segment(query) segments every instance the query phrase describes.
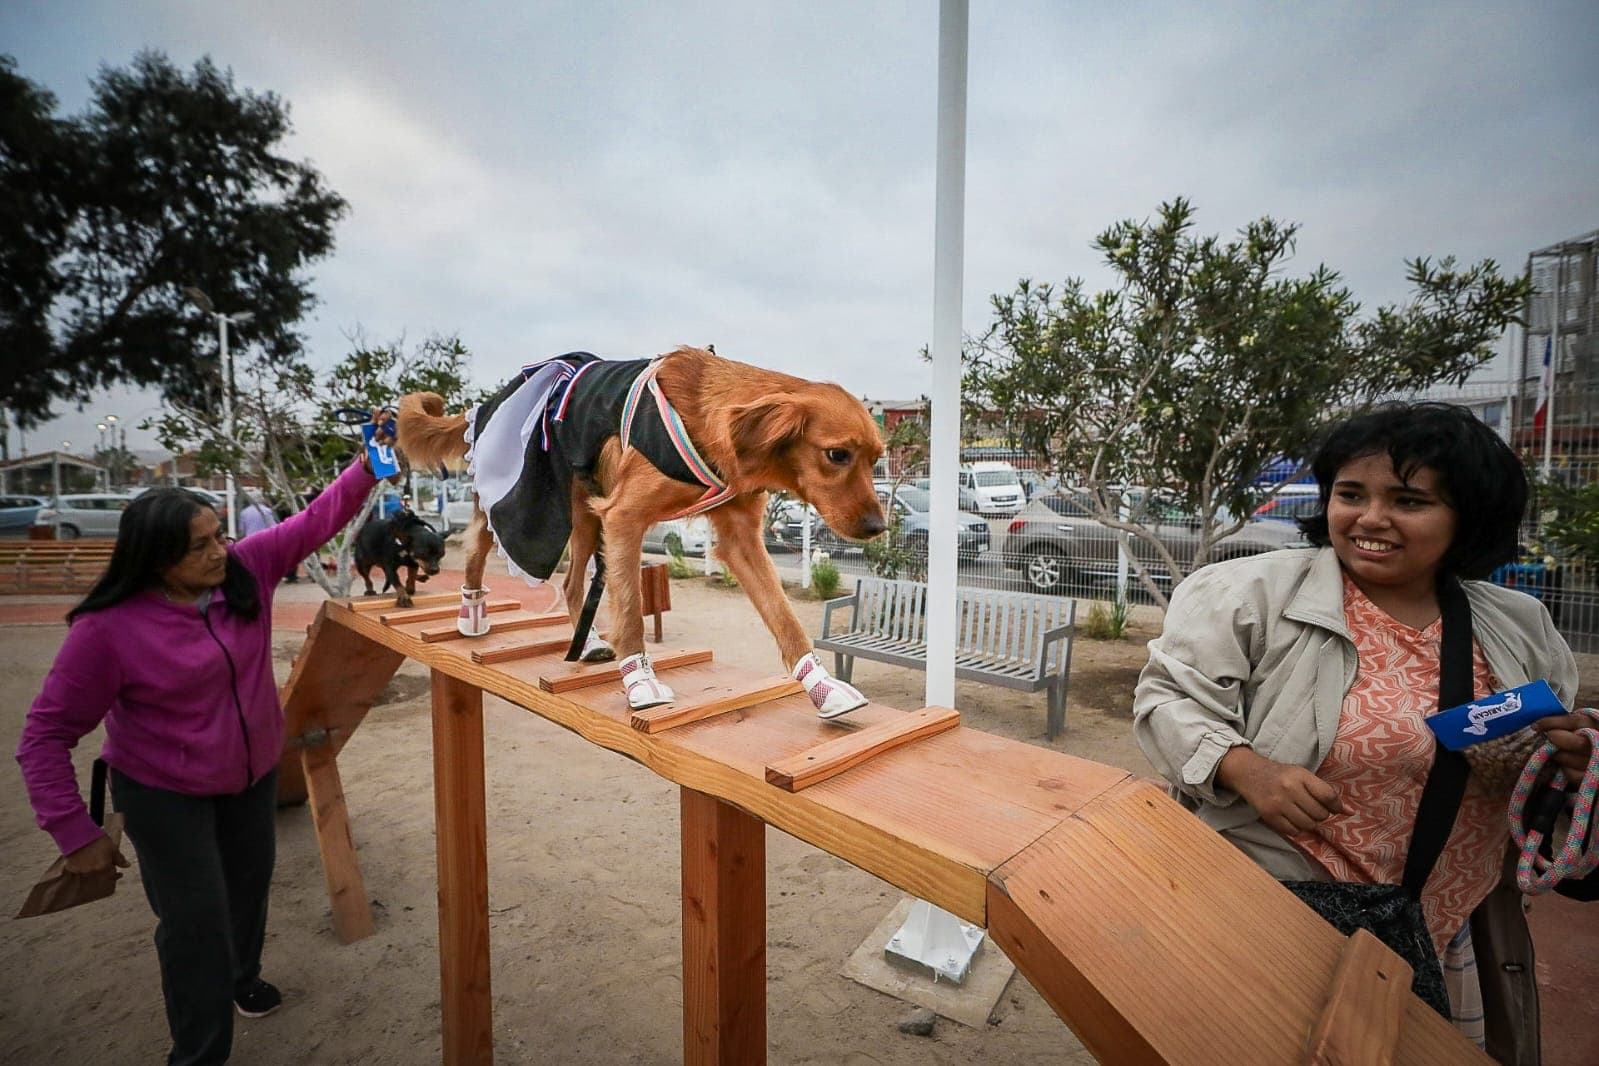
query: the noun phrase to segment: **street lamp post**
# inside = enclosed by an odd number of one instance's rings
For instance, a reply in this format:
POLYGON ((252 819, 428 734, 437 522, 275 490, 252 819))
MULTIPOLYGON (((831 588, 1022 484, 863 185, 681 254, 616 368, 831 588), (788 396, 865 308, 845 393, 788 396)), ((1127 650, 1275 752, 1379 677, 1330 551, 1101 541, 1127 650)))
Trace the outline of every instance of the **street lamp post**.
MULTIPOLYGON (((237 444, 237 438, 232 399, 233 383, 232 362, 228 346, 228 324, 245 324, 254 317, 251 312, 241 312, 231 315, 218 312, 204 292, 191 286, 184 289, 185 295, 199 308, 216 319, 219 333, 219 347, 223 376, 223 417, 230 446, 237 444)), ((231 456, 225 471, 225 491, 227 503, 227 531, 230 539, 237 536, 237 501, 235 497, 235 479, 231 456)))
MULTIPOLYGON (((96 424, 99 437, 98 449, 96 458, 101 468, 99 474, 104 476, 104 491, 110 492, 110 485, 109 476, 105 468, 105 450, 106 446, 105 437, 107 425, 104 421, 96 424)), ((97 481, 101 480, 101 476, 97 476, 97 481)))
POLYGON ((110 466, 106 474, 110 483, 121 484, 120 474, 121 470, 120 457, 121 451, 125 451, 125 428, 122 429, 123 445, 119 451, 117 435, 119 417, 114 414, 110 414, 105 417, 109 432, 109 443, 112 450, 112 457, 110 466))

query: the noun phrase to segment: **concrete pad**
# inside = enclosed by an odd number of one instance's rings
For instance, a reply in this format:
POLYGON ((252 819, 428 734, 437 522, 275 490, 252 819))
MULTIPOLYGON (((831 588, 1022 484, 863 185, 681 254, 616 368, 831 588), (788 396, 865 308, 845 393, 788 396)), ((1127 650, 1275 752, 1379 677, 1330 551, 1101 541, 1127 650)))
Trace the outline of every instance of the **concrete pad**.
POLYGON ((907 896, 898 903, 850 956, 843 967, 843 975, 866 986, 973 1028, 982 1029, 1015 971, 1015 966, 987 936, 974 957, 965 981, 959 985, 926 976, 903 966, 890 963, 884 955, 889 940, 905 921, 915 901, 907 896))

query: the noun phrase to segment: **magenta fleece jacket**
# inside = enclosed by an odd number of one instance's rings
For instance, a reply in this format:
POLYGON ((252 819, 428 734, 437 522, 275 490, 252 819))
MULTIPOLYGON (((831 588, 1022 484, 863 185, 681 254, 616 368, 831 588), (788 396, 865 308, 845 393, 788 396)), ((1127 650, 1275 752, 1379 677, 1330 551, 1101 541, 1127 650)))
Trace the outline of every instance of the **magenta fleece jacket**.
POLYGON ((17 756, 38 823, 67 855, 101 835, 80 795, 69 751, 104 719, 107 734, 101 758, 141 784, 190 795, 225 795, 243 791, 278 764, 284 740, 284 719, 272 670, 271 605, 276 584, 355 515, 375 481, 359 463, 352 464, 299 515, 240 540, 228 550, 256 579, 263 609, 254 621, 233 615, 218 595, 204 614, 193 604, 172 603, 155 587, 111 607, 79 616, 72 624, 24 726, 17 756))

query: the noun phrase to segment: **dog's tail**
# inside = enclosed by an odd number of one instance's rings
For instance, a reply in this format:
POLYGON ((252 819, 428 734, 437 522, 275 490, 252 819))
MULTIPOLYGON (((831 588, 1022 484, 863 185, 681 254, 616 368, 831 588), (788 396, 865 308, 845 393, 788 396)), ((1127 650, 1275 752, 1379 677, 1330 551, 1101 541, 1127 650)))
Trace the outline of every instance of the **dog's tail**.
POLYGON ((419 392, 405 395, 399 400, 397 422, 397 445, 413 464, 425 467, 444 465, 458 466, 468 451, 465 435, 467 423, 465 415, 444 415, 444 400, 433 392, 419 392))

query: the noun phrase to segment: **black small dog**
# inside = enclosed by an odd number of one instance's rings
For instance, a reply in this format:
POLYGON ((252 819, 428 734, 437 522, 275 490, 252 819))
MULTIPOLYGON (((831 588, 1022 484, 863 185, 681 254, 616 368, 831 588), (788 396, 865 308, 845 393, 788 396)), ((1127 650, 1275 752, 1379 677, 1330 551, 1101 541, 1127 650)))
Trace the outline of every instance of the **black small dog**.
POLYGON ((446 547, 441 536, 410 510, 401 510, 389 519, 372 518, 358 531, 354 555, 355 567, 365 582, 365 595, 375 595, 369 572, 374 565, 380 567, 386 578, 382 591, 396 589, 396 606, 410 607, 417 580, 425 581, 437 572, 446 547), (403 567, 408 573, 403 587, 398 573, 403 567), (418 569, 423 571, 418 579, 418 569))

